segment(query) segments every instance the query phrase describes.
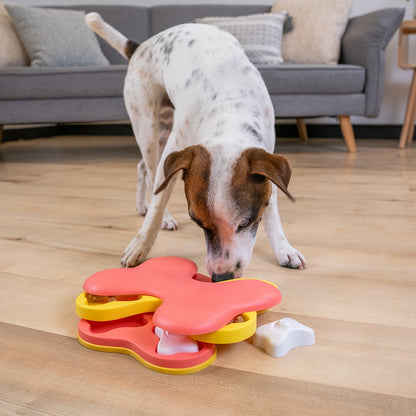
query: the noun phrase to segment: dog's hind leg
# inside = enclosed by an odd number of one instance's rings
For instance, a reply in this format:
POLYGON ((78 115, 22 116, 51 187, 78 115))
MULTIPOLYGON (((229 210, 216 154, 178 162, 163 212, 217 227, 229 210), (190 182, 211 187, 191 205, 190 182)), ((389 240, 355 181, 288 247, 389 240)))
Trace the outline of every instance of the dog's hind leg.
MULTIPOLYGON (((153 189, 153 181, 148 181, 146 166, 143 158, 137 165, 137 170, 138 178, 137 185, 136 208, 140 216, 145 216, 148 210, 147 191, 152 195, 153 189)), ((165 147, 168 138, 171 132, 173 124, 173 117, 174 109, 169 105, 165 105, 161 108, 159 120, 159 160, 165 147)), ((176 230, 178 226, 176 220, 172 217, 167 209, 165 209, 161 228, 167 230, 176 230)))

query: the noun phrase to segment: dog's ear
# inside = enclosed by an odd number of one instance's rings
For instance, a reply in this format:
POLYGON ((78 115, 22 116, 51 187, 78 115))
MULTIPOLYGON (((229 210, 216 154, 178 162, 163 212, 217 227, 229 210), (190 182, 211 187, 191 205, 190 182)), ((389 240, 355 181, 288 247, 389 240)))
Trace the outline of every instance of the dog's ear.
POLYGON ((190 167, 196 151, 198 146, 190 146, 182 150, 170 153, 167 157, 164 163, 164 169, 165 179, 162 183, 156 190, 154 193, 155 195, 165 189, 174 175, 176 173, 181 170, 188 170, 190 167))
POLYGON ((248 152, 248 161, 251 168, 251 175, 260 175, 270 180, 287 195, 290 200, 295 201, 294 197, 289 192, 287 189, 291 175, 291 167, 287 159, 282 156, 268 153, 262 149, 254 148, 248 152))

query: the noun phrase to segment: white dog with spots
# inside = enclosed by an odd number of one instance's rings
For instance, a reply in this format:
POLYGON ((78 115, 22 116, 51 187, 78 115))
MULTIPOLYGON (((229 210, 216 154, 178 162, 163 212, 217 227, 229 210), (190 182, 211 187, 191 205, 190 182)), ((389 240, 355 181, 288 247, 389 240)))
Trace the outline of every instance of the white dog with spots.
POLYGON ((143 157, 138 167, 139 173, 137 206, 139 213, 146 215, 140 230, 127 247, 122 258, 122 265, 128 267, 135 266, 146 259, 160 228, 174 229, 178 226, 165 209, 177 175, 182 172, 190 217, 203 229, 207 245, 207 269, 215 282, 242 276, 250 260, 259 223, 264 218, 268 237, 280 265, 293 268, 304 268, 305 261, 301 253, 291 246, 284 235, 277 207, 277 187, 291 198, 287 188, 292 170, 286 159, 273 153, 275 144, 274 111, 267 89, 258 71, 250 62, 240 44, 232 35, 213 26, 198 24, 184 24, 165 30, 139 45, 129 40, 105 22, 95 13, 89 13, 86 18, 87 24, 117 50, 130 60, 124 90, 125 101, 136 139, 143 157), (148 207, 146 201, 146 185, 152 196, 148 207), (165 122, 174 108, 173 125, 165 122))

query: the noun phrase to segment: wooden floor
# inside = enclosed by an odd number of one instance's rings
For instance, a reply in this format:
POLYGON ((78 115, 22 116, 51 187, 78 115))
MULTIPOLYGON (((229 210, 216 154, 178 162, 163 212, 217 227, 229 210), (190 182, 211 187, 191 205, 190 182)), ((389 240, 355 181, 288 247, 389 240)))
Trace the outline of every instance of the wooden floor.
MULTIPOLYGON (((280 140, 279 149, 292 163, 293 175, 289 190, 298 198, 295 205, 282 195, 280 199, 280 211, 288 239, 307 257, 308 265, 304 271, 283 269, 277 265, 262 229, 259 234, 252 261, 246 276, 270 280, 278 285, 283 297, 281 304, 259 317, 260 325, 288 316, 315 329, 316 345, 294 349, 283 358, 272 358, 248 342, 218 348, 218 356, 214 364, 202 372, 185 376, 161 375, 145 368, 129 356, 91 351, 81 346, 76 339, 77 319, 74 302, 87 276, 99 270, 119 266, 121 254, 141 221, 135 214, 136 165, 139 155, 132 137, 57 137, 30 141, 3 143, 0 150, 0 415, 294 415, 390 415, 416 415, 416 147, 398 151, 398 140, 358 140, 358 154, 346 153, 342 140, 280 140)), ((170 203, 171 212, 181 224, 178 232, 160 232, 151 256, 175 255, 193 259, 204 274, 204 241, 201 231, 187 217, 181 180, 170 203)))

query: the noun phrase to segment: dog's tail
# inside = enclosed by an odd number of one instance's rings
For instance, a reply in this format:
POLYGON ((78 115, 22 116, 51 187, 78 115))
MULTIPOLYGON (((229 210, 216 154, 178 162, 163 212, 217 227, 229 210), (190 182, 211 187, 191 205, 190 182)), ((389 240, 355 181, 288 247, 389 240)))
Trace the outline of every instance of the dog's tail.
POLYGON ((88 26, 108 43, 122 55, 128 59, 130 59, 133 54, 139 45, 139 44, 127 39, 126 37, 114 28, 103 20, 100 14, 94 12, 86 14, 85 21, 88 26))

